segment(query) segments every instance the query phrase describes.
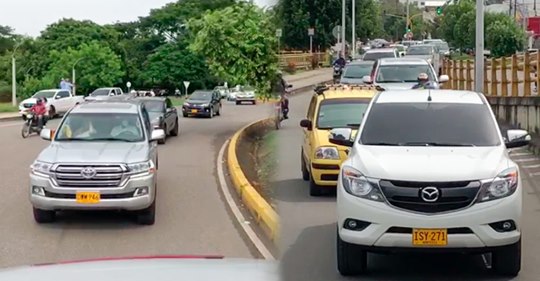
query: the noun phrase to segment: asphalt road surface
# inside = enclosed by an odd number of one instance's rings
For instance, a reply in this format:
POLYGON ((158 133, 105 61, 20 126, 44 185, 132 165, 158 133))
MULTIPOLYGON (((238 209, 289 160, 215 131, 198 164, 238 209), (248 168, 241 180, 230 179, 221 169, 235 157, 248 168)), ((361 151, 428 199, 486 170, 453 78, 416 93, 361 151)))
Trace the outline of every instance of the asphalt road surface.
MULTIPOLYGON (((237 130, 246 124, 269 115, 272 110, 268 104, 236 106, 232 103, 224 102, 222 116, 217 116, 212 119, 180 117, 180 136, 168 138, 166 145, 159 145, 160 166, 158 184, 157 213, 156 224, 152 226, 138 226, 125 214, 113 212, 93 213, 70 212, 63 214, 55 224, 41 225, 34 222, 31 205, 28 199, 29 167, 39 153, 48 143, 35 135, 23 140, 20 133, 22 121, 0 122, 0 173, 1 177, 0 188, 3 192, 0 198, 0 267, 79 259, 144 255, 186 254, 223 255, 227 257, 250 258, 257 256, 250 243, 246 243, 242 232, 237 227, 222 198, 215 175, 217 153, 225 141, 237 130)), ((49 122, 48 127, 56 127, 59 119, 49 122)))
MULTIPOLYGON (((281 240, 279 244, 283 281, 374 280, 380 281, 393 280, 405 281, 410 280, 511 280, 493 276, 485 264, 489 264, 489 256, 435 255, 369 255, 369 275, 358 278, 345 278, 338 275, 336 263, 336 217, 335 194, 320 198, 310 197, 308 193, 308 183, 302 180, 300 166, 300 151, 302 140, 302 132, 298 122, 306 115, 310 94, 298 95, 291 100, 290 119, 283 122, 282 129, 278 131, 278 164, 274 183, 277 204, 282 226, 281 240)), ((521 167, 524 190, 523 245, 522 270, 517 280, 537 281, 540 275, 540 226, 539 222, 540 206, 540 160, 525 150, 519 149, 512 152, 514 158, 521 167)))

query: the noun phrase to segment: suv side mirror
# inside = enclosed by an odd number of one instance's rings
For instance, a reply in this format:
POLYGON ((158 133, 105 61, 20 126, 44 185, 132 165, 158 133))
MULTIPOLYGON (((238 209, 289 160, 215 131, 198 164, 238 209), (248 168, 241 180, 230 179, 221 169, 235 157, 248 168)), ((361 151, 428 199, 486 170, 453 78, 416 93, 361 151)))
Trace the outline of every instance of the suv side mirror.
POLYGON ((310 120, 304 119, 305 120, 301 120, 300 125, 302 127, 307 129, 308 130, 312 130, 312 122, 310 120))
POLYGON ((161 129, 154 129, 152 132, 151 137, 151 141, 155 141, 160 140, 165 138, 165 131, 161 129))
POLYGON ((63 98, 59 95, 57 95, 53 98, 56 99, 60 99, 63 98))
POLYGON ((48 140, 48 141, 52 140, 52 136, 54 135, 54 131, 50 129, 46 128, 43 128, 40 133, 40 137, 44 140, 48 140))
POLYGON ((294 85, 290 84, 286 87, 288 88, 292 88, 293 86, 294 85))
POLYGON ((166 108, 166 112, 169 113, 174 111, 174 108, 166 108))
POLYGON ((352 135, 353 132, 351 128, 337 128, 330 131, 329 140, 330 143, 343 146, 352 147, 354 144, 354 140, 351 139, 352 135))
POLYGON ((439 78, 439 83, 443 83, 449 81, 449 76, 447 75, 441 75, 439 78))
POLYGON ((370 76, 364 76, 362 79, 365 84, 371 84, 372 82, 372 80, 370 76))
POLYGON ((505 139, 505 144, 507 148, 515 148, 525 146, 529 144, 531 140, 531 136, 530 135, 526 130, 516 129, 511 129, 506 132, 507 136, 505 139))

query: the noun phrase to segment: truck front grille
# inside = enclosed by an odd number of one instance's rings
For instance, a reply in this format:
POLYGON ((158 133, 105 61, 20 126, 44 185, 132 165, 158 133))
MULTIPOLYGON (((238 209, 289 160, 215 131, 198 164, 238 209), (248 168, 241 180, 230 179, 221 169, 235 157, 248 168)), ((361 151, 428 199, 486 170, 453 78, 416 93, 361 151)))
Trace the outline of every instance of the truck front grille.
POLYGON ((55 179, 58 185, 62 187, 87 188, 103 188, 118 187, 121 183, 126 171, 125 167, 118 165, 60 165, 54 168, 55 172, 55 179))

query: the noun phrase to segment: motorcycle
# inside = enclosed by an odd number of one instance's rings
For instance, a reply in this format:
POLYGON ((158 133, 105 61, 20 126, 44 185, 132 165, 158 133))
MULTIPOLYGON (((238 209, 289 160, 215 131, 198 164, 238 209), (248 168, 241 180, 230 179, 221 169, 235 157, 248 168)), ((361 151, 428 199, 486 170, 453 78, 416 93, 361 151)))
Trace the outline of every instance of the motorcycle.
POLYGON ((338 83, 340 80, 342 73, 342 67, 339 65, 335 65, 333 68, 333 83, 338 83))
POLYGON ((42 129, 38 125, 38 118, 32 113, 27 113, 25 116, 25 121, 22 128, 21 133, 21 134, 23 138, 27 138, 29 136, 33 133, 35 133, 40 134, 42 129))

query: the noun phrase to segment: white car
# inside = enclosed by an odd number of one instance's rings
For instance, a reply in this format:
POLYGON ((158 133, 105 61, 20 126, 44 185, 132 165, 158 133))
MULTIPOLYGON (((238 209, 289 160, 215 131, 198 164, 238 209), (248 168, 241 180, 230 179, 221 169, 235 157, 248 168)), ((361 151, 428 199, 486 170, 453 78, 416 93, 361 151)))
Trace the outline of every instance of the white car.
POLYGON ((241 87, 241 90, 236 95, 235 101, 237 105, 239 105, 243 102, 248 102, 255 105, 256 103, 256 98, 255 89, 251 87, 247 86, 245 87, 241 87))
POLYGON ((110 97, 116 96, 120 96, 124 94, 122 89, 120 88, 115 88, 112 87, 108 88, 99 88, 95 90, 91 93, 85 98, 85 101, 94 101, 105 100, 109 98, 110 97))
POLYGON ((57 89, 51 89, 47 90, 42 90, 37 92, 30 98, 23 100, 19 105, 19 112, 24 119, 25 117, 25 113, 29 111, 32 106, 36 103, 38 98, 45 98, 47 101, 46 106, 48 110, 48 116, 51 118, 65 113, 69 111, 75 105, 84 101, 84 97, 80 96, 74 96, 71 92, 67 90, 57 89))
POLYGON ((529 132, 522 130, 508 130, 503 138, 488 101, 482 94, 468 91, 440 90, 412 90, 407 93, 400 91, 383 91, 373 98, 355 137, 351 136, 352 128, 342 128, 331 130, 329 139, 331 143, 351 147, 349 157, 341 166, 337 189, 337 257, 338 269, 342 275, 356 275, 365 273, 367 266, 367 252, 378 252, 421 251, 431 253, 451 252, 472 253, 492 253, 492 269, 499 274, 515 276, 519 273, 521 265, 521 242, 522 186, 518 166, 509 156, 507 149, 528 145, 530 138, 529 132))
POLYGON ((363 60, 367 60, 376 61, 379 59, 384 58, 399 58, 400 56, 399 51, 395 48, 377 48, 373 49, 367 50, 363 57, 363 60))

